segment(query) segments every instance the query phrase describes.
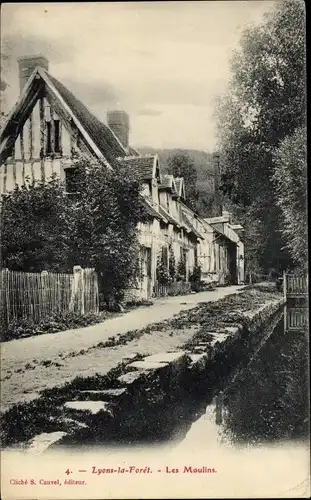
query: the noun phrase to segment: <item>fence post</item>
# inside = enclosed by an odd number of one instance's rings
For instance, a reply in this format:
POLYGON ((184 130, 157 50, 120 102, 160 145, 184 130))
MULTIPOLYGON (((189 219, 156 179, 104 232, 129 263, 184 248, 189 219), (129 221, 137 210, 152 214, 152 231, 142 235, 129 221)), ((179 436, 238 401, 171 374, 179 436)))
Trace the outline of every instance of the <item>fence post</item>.
POLYGON ((70 305, 70 310, 74 312, 77 303, 77 312, 84 314, 84 281, 83 270, 81 266, 73 266, 73 274, 72 295, 70 305))
POLYGON ((283 271, 283 294, 285 301, 287 297, 287 284, 286 282, 287 276, 285 271, 283 271))
POLYGON ((9 289, 9 285, 8 281, 9 277, 9 270, 5 268, 0 270, 0 318, 1 322, 0 327, 7 327, 9 323, 10 319, 10 310, 9 289))
POLYGON ((80 308, 81 314, 84 314, 85 312, 85 270, 81 268, 81 304, 80 308))
POLYGON ((49 313, 48 309, 50 309, 49 305, 47 289, 47 285, 48 271, 44 270, 41 273, 41 279, 42 299, 43 313, 43 317, 49 313))
POLYGON ((96 271, 94 269, 94 284, 95 302, 95 313, 99 313, 99 292, 98 279, 98 275, 96 271))

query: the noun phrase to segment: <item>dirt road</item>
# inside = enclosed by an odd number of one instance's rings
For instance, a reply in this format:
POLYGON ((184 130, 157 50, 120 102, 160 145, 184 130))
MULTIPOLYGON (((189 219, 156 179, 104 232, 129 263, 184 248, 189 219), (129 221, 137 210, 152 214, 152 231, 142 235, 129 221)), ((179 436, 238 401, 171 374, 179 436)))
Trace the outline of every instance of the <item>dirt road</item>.
POLYGON ((189 339, 194 334, 191 328, 171 335, 166 332, 153 332, 152 335, 142 332, 142 334, 125 345, 109 346, 103 345, 110 339, 134 330, 141 330, 154 323, 168 319, 182 311, 194 308, 201 302, 213 302, 232 294, 243 290, 244 286, 232 286, 185 296, 169 297, 157 300, 152 306, 136 309, 119 316, 89 327, 50 334, 46 334, 19 340, 15 340, 2 344, 1 355, 2 361, 1 366, 2 412, 17 403, 31 400, 38 397, 38 393, 44 389, 62 385, 78 376, 101 374, 106 373, 126 356, 138 353, 151 354, 177 348, 189 339))

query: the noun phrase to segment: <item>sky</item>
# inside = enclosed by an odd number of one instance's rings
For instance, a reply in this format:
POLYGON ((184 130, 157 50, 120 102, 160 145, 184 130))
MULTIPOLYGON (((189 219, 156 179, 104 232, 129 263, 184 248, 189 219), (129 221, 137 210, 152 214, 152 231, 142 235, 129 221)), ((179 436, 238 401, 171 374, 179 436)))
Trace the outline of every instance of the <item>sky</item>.
POLYGON ((7 104, 11 107, 19 95, 16 57, 41 53, 49 59, 49 71, 79 97, 99 119, 105 121, 107 109, 123 109, 129 113, 131 126, 130 141, 134 147, 147 146, 158 148, 187 148, 212 151, 216 145, 214 110, 216 98, 224 93, 230 76, 229 63, 233 50, 237 48, 242 29, 249 24, 260 22, 264 13, 274 7, 271 0, 209 1, 164 2, 64 3, 2 4, 1 23, 2 52, 7 56, 4 67, 5 78, 10 86, 7 90, 7 104))

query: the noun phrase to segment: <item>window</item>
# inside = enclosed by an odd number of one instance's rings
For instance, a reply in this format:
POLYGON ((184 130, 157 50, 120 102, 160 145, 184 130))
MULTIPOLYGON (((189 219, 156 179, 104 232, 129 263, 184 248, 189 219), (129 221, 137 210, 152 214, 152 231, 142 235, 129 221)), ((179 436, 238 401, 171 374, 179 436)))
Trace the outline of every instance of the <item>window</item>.
POLYGON ((52 140, 52 121, 46 121, 46 154, 57 153, 61 153, 61 136, 60 131, 61 129, 59 120, 55 120, 53 121, 54 129, 54 134, 53 141, 54 145, 54 149, 53 151, 52 140))
POLYGON ((52 144, 51 127, 51 123, 52 122, 48 121, 46 123, 46 153, 49 154, 52 152, 52 144))
POLYGON ((60 135, 60 121, 58 120, 54 120, 54 151, 55 153, 59 153, 61 152, 60 135))
POLYGON ((70 194, 79 192, 78 191, 79 169, 77 168, 67 168, 63 171, 65 171, 65 178, 66 192, 70 194))

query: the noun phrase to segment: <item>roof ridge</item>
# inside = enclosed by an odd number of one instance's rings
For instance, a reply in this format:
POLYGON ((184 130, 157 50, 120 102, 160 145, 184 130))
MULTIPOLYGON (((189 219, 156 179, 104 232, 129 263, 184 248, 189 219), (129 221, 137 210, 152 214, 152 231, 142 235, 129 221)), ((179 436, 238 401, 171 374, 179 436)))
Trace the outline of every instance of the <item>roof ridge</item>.
POLYGON ((125 157, 121 159, 127 160, 129 160, 133 159, 137 160, 141 158, 153 158, 157 155, 153 154, 148 154, 144 155, 138 155, 140 156, 132 155, 128 155, 125 157))
POLYGON ((102 153, 109 163, 113 163, 120 154, 128 155, 128 153, 126 149, 108 125, 99 119, 69 88, 52 75, 44 68, 39 69, 44 72, 66 103, 71 109, 90 137, 102 153))
POLYGON ((119 161, 127 160, 136 159, 140 158, 140 156, 130 155, 129 156, 121 157, 119 157, 115 158, 119 161))

